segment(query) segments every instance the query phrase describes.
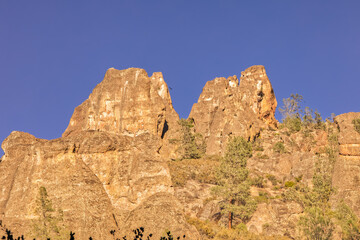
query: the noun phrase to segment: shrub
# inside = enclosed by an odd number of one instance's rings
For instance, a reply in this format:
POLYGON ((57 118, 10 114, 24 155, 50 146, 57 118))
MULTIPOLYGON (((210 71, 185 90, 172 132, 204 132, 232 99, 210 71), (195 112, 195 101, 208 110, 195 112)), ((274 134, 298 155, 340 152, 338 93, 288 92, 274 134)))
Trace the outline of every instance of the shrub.
POLYGON ((269 196, 267 192, 259 192, 259 195, 255 197, 255 199, 257 202, 258 203, 267 203, 269 198, 269 196))
POLYGON ((273 186, 277 185, 278 182, 275 176, 270 174, 267 174, 266 177, 272 184, 273 186))
POLYGON ((295 177, 295 181, 298 182, 300 182, 302 180, 303 176, 304 175, 299 175, 301 176, 295 177))
POLYGON ((204 221, 200 220, 201 219, 187 217, 186 219, 188 223, 196 227, 196 228, 201 235, 204 235, 209 238, 214 238, 216 234, 217 230, 218 227, 214 224, 208 221, 204 221))
POLYGON ((262 229, 266 231, 267 230, 272 226, 268 223, 266 223, 262 225, 262 229))
POLYGON ((286 151, 285 147, 283 142, 278 142, 274 145, 273 150, 274 152, 281 153, 285 153, 286 151))
POLYGON ((360 133, 360 118, 356 119, 353 119, 352 123, 354 127, 355 131, 358 131, 356 132, 360 133))
POLYGON ((301 130, 302 122, 300 118, 298 117, 291 117, 293 118, 287 117, 283 122, 284 126, 288 128, 290 132, 291 133, 295 133, 300 131, 301 130))
POLYGON ((356 239, 360 239, 360 225, 358 217, 356 215, 346 203, 342 201, 336 208, 335 212, 335 216, 339 225, 341 226, 342 232, 342 239, 350 239, 348 240, 356 239))
POLYGON ((264 186, 264 178, 262 176, 258 176, 256 177, 251 179, 251 185, 261 188, 265 187, 264 186))
POLYGON ((295 184, 295 182, 291 181, 286 181, 285 183, 285 187, 290 188, 294 186, 295 184))
POLYGON ((325 239, 331 239, 333 231, 334 231, 334 225, 332 221, 331 220, 331 214, 327 212, 326 211, 325 209, 318 207, 312 207, 305 209, 305 211, 306 215, 301 217, 300 218, 299 224, 304 234, 307 238, 308 239, 316 239, 320 240, 325 239))
POLYGON ((262 159, 269 159, 269 156, 265 154, 257 153, 256 156, 257 158, 262 159))

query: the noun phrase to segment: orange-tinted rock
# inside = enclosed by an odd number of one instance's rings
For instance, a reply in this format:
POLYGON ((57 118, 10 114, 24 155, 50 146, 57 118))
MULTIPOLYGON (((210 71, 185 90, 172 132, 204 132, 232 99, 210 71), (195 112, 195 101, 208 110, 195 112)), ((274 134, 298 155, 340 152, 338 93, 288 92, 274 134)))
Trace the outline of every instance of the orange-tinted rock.
POLYGON ((277 125, 277 121, 275 118, 275 113, 277 105, 277 101, 271 84, 269 79, 263 66, 253 66, 241 72, 240 85, 240 91, 242 94, 242 100, 248 104, 249 104, 251 109, 257 114, 258 119, 265 122, 267 126, 276 127, 277 125))
POLYGON ((339 156, 335 164, 333 178, 333 186, 337 189, 337 193, 333 199, 336 202, 343 200, 352 207, 359 217, 360 215, 360 134, 355 129, 352 120, 360 118, 360 113, 349 113, 343 114, 336 116, 334 120, 338 127, 339 131, 338 142, 339 140, 339 156))
POLYGON ((205 138, 207 146, 206 154, 220 154, 224 152, 227 142, 228 136, 241 136, 251 139, 258 135, 262 128, 273 127, 277 127, 277 122, 274 116, 277 103, 271 84, 267 76, 263 66, 254 66, 242 71, 240 85, 236 76, 225 78, 217 78, 211 81, 207 82, 197 102, 193 106, 189 118, 193 118, 195 122, 195 131, 202 134, 205 138))
POLYGON ((64 221, 71 231, 75 231, 78 239, 86 239, 91 236, 95 239, 106 239, 111 237, 109 231, 113 229, 118 229, 122 226, 137 227, 138 222, 129 222, 134 211, 141 217, 141 207, 148 204, 148 199, 154 195, 158 196, 151 204, 160 205, 166 200, 167 210, 178 213, 172 221, 167 211, 150 210, 155 217, 150 224, 142 226, 150 229, 153 225, 164 226, 150 230, 157 236, 165 230, 164 219, 173 224, 177 223, 175 228, 178 233, 182 231, 190 233, 191 229, 186 223, 182 214, 183 210, 173 199, 169 201, 174 192, 168 167, 166 162, 157 151, 161 143, 159 137, 146 133, 134 137, 100 131, 79 131, 74 134, 62 138, 51 140, 38 139, 29 134, 20 132, 13 132, 2 144, 5 154, 0 165, 0 219, 18 234, 27 234, 32 227, 32 219, 36 218, 34 211, 37 196, 40 186, 45 187, 55 207, 64 210, 64 221), (163 192, 165 195, 156 195, 163 192))
POLYGON ((360 119, 360 113, 356 113, 352 112, 353 113, 346 113, 335 117, 335 121, 337 124, 340 132, 338 138, 340 146, 339 147, 339 151, 340 155, 347 156, 360 156, 360 133, 356 132, 354 128, 354 126, 352 122, 354 119, 360 119))
MULTIPOLYGON (((120 225, 134 226, 130 223, 126 222, 129 214, 140 206, 146 204, 148 198, 159 193, 174 194, 168 167, 163 157, 175 154, 174 147, 168 144, 169 137, 177 134, 178 116, 173 107, 168 89, 161 73, 155 73, 150 78, 143 69, 132 68, 125 70, 108 69, 103 81, 96 86, 89 98, 76 108, 68 126, 62 138, 51 140, 38 139, 28 133, 14 132, 1 144, 5 154, 1 159, 0 170, 0 219, 5 222, 15 231, 27 234, 31 228, 35 202, 39 188, 44 185, 55 207, 64 209, 64 220, 79 239, 87 239, 90 235, 96 239, 107 239, 111 229, 118 229, 120 225)), ((152 212, 160 218, 152 220, 156 226, 167 212, 152 212)), ((169 211, 179 212, 183 210, 175 204, 168 206, 169 211)), ((176 226, 179 231, 184 228, 184 218, 179 218, 181 224, 176 226)), ((156 234, 165 229, 151 229, 156 234)))
POLYGON ((163 139, 165 144, 161 149, 162 153, 168 156, 175 153, 166 143, 171 133, 175 133, 178 127, 177 123, 179 119, 178 115, 173 108, 168 88, 161 73, 154 73, 150 78, 145 70, 137 68, 131 68, 124 70, 117 70, 110 67, 106 73, 103 81, 96 86, 88 99, 83 102, 80 106, 76 107, 67 128, 63 134, 63 136, 71 135, 84 130, 94 130, 134 136, 145 132, 156 135, 163 139))

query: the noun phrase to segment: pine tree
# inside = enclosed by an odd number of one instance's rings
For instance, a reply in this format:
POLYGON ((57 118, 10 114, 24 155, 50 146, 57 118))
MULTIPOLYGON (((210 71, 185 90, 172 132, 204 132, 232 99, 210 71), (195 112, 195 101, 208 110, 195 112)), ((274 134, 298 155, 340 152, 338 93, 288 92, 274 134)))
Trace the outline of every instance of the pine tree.
POLYGON ((49 239, 47 238, 56 239, 64 239, 65 236, 69 236, 63 223, 63 213, 61 209, 55 210, 52 204, 52 201, 48 197, 47 189, 43 186, 39 188, 39 192, 36 201, 35 213, 39 219, 33 221, 33 234, 36 239, 49 239))
POLYGON ((182 156, 181 158, 184 159, 196 159, 201 158, 203 154, 204 154, 206 149, 206 145, 203 138, 201 134, 197 133, 194 133, 194 120, 190 118, 191 119, 181 119, 179 120, 179 124, 181 128, 182 135, 181 142, 181 146, 178 150, 180 151, 182 156))
POLYGON ((240 137, 234 137, 229 140, 225 156, 222 160, 217 173, 217 186, 213 188, 213 193, 223 199, 221 203, 222 212, 228 215, 228 227, 232 229, 232 223, 233 217, 239 217, 244 222, 248 220, 256 209, 256 204, 250 194, 250 183, 248 179, 249 172, 246 168, 247 160, 252 154, 252 145, 240 137))

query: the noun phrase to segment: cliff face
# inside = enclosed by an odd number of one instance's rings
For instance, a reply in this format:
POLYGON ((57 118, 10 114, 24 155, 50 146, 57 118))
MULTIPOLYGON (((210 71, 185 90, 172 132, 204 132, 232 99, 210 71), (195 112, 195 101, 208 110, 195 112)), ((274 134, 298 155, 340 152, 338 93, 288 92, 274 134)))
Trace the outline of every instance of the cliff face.
POLYGON ((49 196, 56 208, 61 208, 64 212, 64 219, 72 229, 76 230, 79 237, 85 238, 92 235, 98 238, 105 238, 105 232, 101 229, 114 228, 115 226, 112 215, 115 211, 107 194, 100 181, 85 163, 80 159, 78 155, 72 152, 73 146, 72 142, 60 139, 49 141, 36 138, 30 134, 19 132, 13 132, 2 144, 5 154, 0 165, 1 178, 0 205, 0 215, 3 222, 10 226, 12 230, 18 233, 27 233, 32 230, 32 220, 37 218, 35 211, 37 206, 36 201, 40 186, 46 187, 49 196))
POLYGON ((97 85, 87 100, 76 108, 68 126, 62 138, 51 140, 38 139, 28 133, 14 132, 1 144, 5 154, 0 165, 0 218, 16 232, 29 234, 33 227, 33 221, 39 218, 35 213, 39 188, 44 186, 56 209, 62 209, 64 221, 69 229, 76 232, 77 239, 86 239, 90 236, 96 239, 105 239, 111 237, 110 230, 116 229, 119 237, 130 233, 126 227, 143 227, 153 233, 154 238, 159 238, 166 228, 179 235, 186 232, 191 239, 199 239, 196 229, 186 223, 181 206, 174 196, 169 170, 164 156, 171 156, 173 150, 166 145, 169 133, 176 132, 178 116, 173 108, 168 90, 161 73, 155 73, 150 78, 143 69, 133 69, 121 70, 109 69, 103 81, 97 85), (136 221, 145 215, 151 217, 151 221, 136 221), (169 213, 175 213, 172 217, 169 213), (166 211, 162 211, 163 206, 166 211))
POLYGON ((240 84, 237 77, 233 76, 228 78, 217 78, 211 81, 207 82, 197 102, 193 106, 189 118, 193 118, 195 122, 195 131, 202 134, 206 141, 207 147, 206 154, 220 154, 224 152, 229 136, 242 136, 248 139, 253 139, 259 134, 261 129, 277 126, 277 122, 274 116, 277 104, 273 89, 263 66, 252 66, 241 73, 240 84))
POLYGON ((68 126, 63 135, 63 137, 76 134, 80 131, 87 130, 93 130, 102 131, 125 135, 134 136, 144 133, 149 133, 160 137, 165 144, 158 145, 163 155, 167 156, 171 156, 175 154, 173 150, 166 143, 170 135, 176 134, 179 117, 173 107, 168 88, 161 73, 154 73, 150 78, 145 70, 137 68, 131 68, 124 70, 118 70, 110 68, 106 73, 103 81, 95 87, 88 99, 75 109, 68 126))
MULTIPOLYGON (((230 136, 242 136, 254 142, 253 156, 246 163, 253 178, 260 176, 267 179, 262 187, 251 187, 251 193, 254 197, 267 196, 267 200, 259 203, 256 211, 246 225, 251 232, 297 237, 296 223, 304 210, 301 204, 281 198, 286 192, 285 182, 300 178, 301 183, 311 186, 315 162, 325 153, 324 149, 329 143, 329 133, 322 128, 291 133, 286 129, 280 129, 274 116, 277 103, 272 87, 263 66, 252 66, 241 73, 240 82, 236 76, 215 79, 206 83, 197 103, 194 104, 189 117, 194 119, 196 133, 201 133, 206 140, 208 160, 203 165, 201 158, 183 186, 174 188, 169 169, 170 160, 177 157, 176 147, 168 140, 181 138, 181 129, 178 123, 179 118, 173 107, 169 91, 161 73, 154 73, 150 78, 143 69, 133 68, 122 70, 108 69, 103 81, 97 85, 87 100, 75 109, 68 126, 61 138, 50 140, 39 139, 27 133, 13 132, 1 143, 5 154, 0 160, 0 220, 17 233, 24 233, 28 238, 38 217, 37 211, 39 187, 45 187, 54 207, 62 210, 65 227, 76 232, 76 239, 106 239, 111 238, 110 230, 116 230, 116 237, 132 234, 131 230, 141 226, 157 240, 168 229, 176 236, 186 234, 187 239, 202 239, 195 227, 186 222, 185 214, 203 220, 221 221, 224 216, 210 190, 214 182, 198 181, 194 175, 203 174, 201 179, 210 179, 214 172, 209 173, 205 165, 219 164, 217 158, 209 155, 223 155, 230 136), (283 143, 284 152, 274 151, 276 143, 283 143)), ((354 130, 352 120, 360 117, 360 113, 349 113, 337 116, 331 125, 338 137, 334 142, 339 151, 332 176, 332 183, 338 192, 331 198, 334 205, 344 199, 360 217, 360 180, 360 134, 354 130)), ((181 170, 186 169, 192 167, 187 165, 181 170)))
POLYGON ((335 117, 335 122, 338 126, 339 132, 338 143, 339 141, 339 156, 338 160, 335 164, 333 180, 333 185, 337 188, 337 193, 334 197, 334 203, 343 200, 352 207, 358 216, 360 216, 360 133, 355 131, 352 121, 355 119, 360 119, 360 113, 352 113, 354 112, 339 115, 335 117))

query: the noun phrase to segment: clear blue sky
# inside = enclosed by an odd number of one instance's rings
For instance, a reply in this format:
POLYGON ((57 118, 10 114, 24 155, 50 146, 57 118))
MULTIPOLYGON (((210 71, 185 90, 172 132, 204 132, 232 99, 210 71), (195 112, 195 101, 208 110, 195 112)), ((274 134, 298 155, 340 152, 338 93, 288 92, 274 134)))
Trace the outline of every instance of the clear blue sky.
POLYGON ((360 111, 359 101, 360 79, 360 1, 302 0, 283 0, 215 1, 207 0, 199 1, 104 1, 0 0, 0 139, 1 143, 13 130, 29 132, 37 137, 49 139, 60 137, 67 125, 75 107, 85 100, 97 83, 102 80, 106 70, 111 67, 122 69, 133 67, 144 68, 150 75, 157 70, 163 72, 166 81, 172 89, 171 95, 175 109, 183 117, 187 117, 192 106, 197 100, 206 81, 221 76, 240 75, 241 71, 252 65, 264 65, 274 88, 279 104, 292 93, 303 94, 306 105, 318 110, 325 118, 332 113, 339 114, 351 111, 360 111))

